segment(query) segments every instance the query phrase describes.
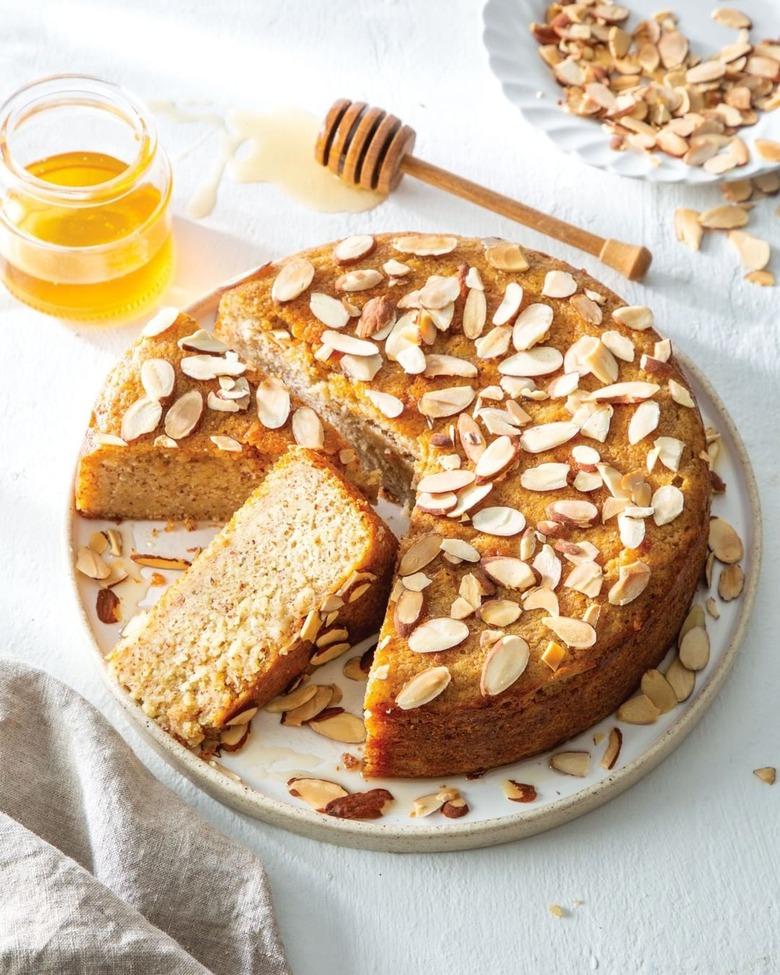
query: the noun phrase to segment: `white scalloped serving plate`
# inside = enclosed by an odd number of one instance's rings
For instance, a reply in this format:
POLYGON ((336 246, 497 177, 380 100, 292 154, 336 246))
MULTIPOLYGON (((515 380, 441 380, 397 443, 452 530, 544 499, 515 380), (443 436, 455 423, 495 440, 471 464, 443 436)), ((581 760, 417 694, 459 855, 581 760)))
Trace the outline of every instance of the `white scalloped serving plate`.
MULTIPOLYGON (((483 12, 483 38, 492 71, 500 82, 505 95, 519 110, 526 121, 541 131, 559 148, 580 158, 583 162, 619 175, 642 178, 655 182, 713 183, 723 179, 742 179, 777 167, 759 158, 751 146, 754 137, 780 140, 780 111, 763 113, 755 126, 741 130, 741 135, 751 150, 751 162, 720 177, 659 152, 650 154, 633 151, 615 151, 609 147, 610 135, 595 121, 570 114, 559 105, 562 90, 538 54, 538 45, 528 29, 531 22, 544 20, 546 0, 487 0, 483 12)), ((695 52, 706 55, 733 41, 735 33, 712 20, 711 12, 718 4, 713 0, 689 0, 675 8, 680 17, 680 29, 691 41, 695 52)), ((780 32, 780 5, 777 0, 751 0, 739 5, 753 20, 752 38, 757 39, 776 37, 780 32)), ((664 8, 655 0, 624 0, 632 13, 631 26, 664 8)))
MULTIPOLYGON (((599 766, 605 743, 594 744, 594 734, 605 734, 618 723, 613 715, 563 746, 592 753, 591 773, 580 780, 549 769, 549 753, 490 772, 475 780, 456 775, 442 780, 379 779, 366 783, 357 772, 345 770, 340 756, 346 751, 359 756, 360 748, 328 741, 309 729, 284 727, 277 716, 262 711, 254 718, 248 744, 237 753, 223 753, 221 764, 242 779, 235 781, 179 744, 148 718, 113 679, 104 660, 117 638, 119 626, 100 623, 95 612, 96 584, 74 571, 75 552, 97 528, 114 527, 115 523, 83 519, 70 508, 66 527, 68 570, 88 637, 86 644, 114 696, 158 753, 208 794, 243 813, 306 836, 350 847, 396 852, 446 851, 488 846, 524 837, 557 826, 600 806, 648 773, 685 738, 714 699, 736 657, 753 602, 761 554, 761 518, 755 479, 742 441, 718 396, 697 369, 682 359, 706 422, 716 427, 722 435, 722 455, 717 468, 729 487, 725 495, 715 498, 713 509, 733 524, 745 543, 745 589, 741 599, 721 605, 720 620, 707 619, 711 643, 710 663, 698 676, 693 696, 650 726, 621 725, 623 745, 617 766, 609 772, 599 766), (320 814, 288 794, 285 781, 298 773, 339 781, 351 792, 382 786, 392 793, 396 801, 380 820, 357 823, 320 814), (460 789, 471 807, 468 816, 451 821, 439 814, 418 820, 408 817, 413 800, 446 784, 460 789), (538 800, 522 806, 505 799, 500 782, 507 777, 536 785, 538 800)), ((205 544, 217 528, 165 531, 162 523, 125 521, 121 525, 126 547, 186 558, 188 547, 205 544)), ((346 656, 319 669, 318 680, 338 683, 344 692, 343 707, 360 714, 364 684, 348 680, 340 673, 346 656)), ((188 309, 206 328, 212 325, 221 288, 188 309)), ((394 527, 401 527, 396 511, 384 510, 394 527)), ((164 590, 155 587, 143 607, 164 590)))

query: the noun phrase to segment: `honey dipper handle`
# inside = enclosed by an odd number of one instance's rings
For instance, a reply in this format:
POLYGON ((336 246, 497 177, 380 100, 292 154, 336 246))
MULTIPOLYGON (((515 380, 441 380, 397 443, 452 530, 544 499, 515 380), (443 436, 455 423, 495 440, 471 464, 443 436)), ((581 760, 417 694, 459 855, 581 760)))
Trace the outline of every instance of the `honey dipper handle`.
POLYGON ((400 165, 405 173, 547 235, 595 256, 631 280, 638 280, 645 276, 653 256, 647 248, 604 238, 534 209, 510 198, 411 155, 406 155, 400 165))

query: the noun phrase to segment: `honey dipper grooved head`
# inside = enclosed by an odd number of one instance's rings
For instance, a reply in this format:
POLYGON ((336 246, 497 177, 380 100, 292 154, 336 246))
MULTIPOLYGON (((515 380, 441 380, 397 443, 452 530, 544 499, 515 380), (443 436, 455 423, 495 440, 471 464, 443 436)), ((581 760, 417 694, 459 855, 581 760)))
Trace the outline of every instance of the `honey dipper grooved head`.
POLYGON ((397 186, 403 174, 401 166, 404 157, 413 150, 415 139, 414 130, 380 108, 369 106, 365 103, 341 99, 332 105, 319 132, 315 148, 315 159, 350 185, 387 194, 397 186))

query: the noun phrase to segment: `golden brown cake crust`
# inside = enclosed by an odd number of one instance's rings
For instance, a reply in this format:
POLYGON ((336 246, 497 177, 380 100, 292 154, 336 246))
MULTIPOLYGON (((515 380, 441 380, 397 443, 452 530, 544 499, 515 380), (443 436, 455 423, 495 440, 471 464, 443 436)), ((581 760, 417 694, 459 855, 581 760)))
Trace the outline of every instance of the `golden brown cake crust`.
MULTIPOLYGON (((472 554, 464 561, 444 550, 421 567, 424 607, 410 633, 431 619, 457 619, 465 625, 466 637, 444 650, 411 650, 409 626, 401 633, 394 619, 394 602, 407 586, 397 582, 374 662, 365 701, 367 733, 365 775, 434 776, 479 770, 530 756, 576 734, 612 711, 639 681, 644 670, 658 663, 678 630, 705 560, 710 484, 701 415, 689 396, 686 377, 653 326, 649 309, 633 309, 585 273, 539 253, 498 252, 480 240, 438 237, 440 254, 409 254, 407 235, 377 235, 370 250, 349 265, 337 261, 332 243, 267 267, 257 278, 223 297, 216 332, 253 365, 276 368, 313 405, 332 404, 331 420, 349 431, 362 425, 384 436, 388 470, 413 463, 415 480, 453 468, 478 473, 456 428, 461 412, 474 415, 486 448, 503 437, 523 445, 504 468, 486 478, 491 492, 458 517, 448 517, 446 492, 419 493, 400 558, 426 534, 465 543, 472 554), (345 299, 359 314, 370 299, 389 297, 397 320, 409 314, 410 340, 398 342, 398 330, 374 340, 381 361, 370 380, 355 380, 333 340, 309 308, 312 293, 345 299), (506 688, 491 694, 485 664, 498 647, 498 637, 517 637, 528 646, 528 664, 506 688), (455 356, 476 367, 476 375, 426 375, 391 357, 394 348, 418 345, 428 372, 433 356, 455 356), (486 578, 492 556, 519 558, 533 569, 533 585, 511 588, 486 578), (505 537, 473 527, 475 514, 498 505, 522 513, 524 527, 505 537), (474 396, 448 417, 422 415, 425 393, 471 385, 474 396), (446 668, 448 682, 431 700, 402 708, 397 700, 422 673, 446 668), (292 298, 274 296, 281 268, 298 261, 310 264, 314 279, 292 298), (567 465, 565 484, 548 490, 531 489, 520 478, 540 464, 567 465), (517 319, 536 303, 552 309, 552 324, 530 342, 517 319), (540 346, 567 357, 521 388, 531 366, 507 367, 509 357, 532 350, 534 363, 557 360, 554 352, 538 352, 540 346), (591 502, 597 512, 586 524, 574 523, 549 507, 561 501, 591 502), (479 335, 463 322, 467 300, 482 289, 488 315, 479 335), (577 424, 574 435, 536 451, 530 429, 547 439, 550 423, 577 424), (579 562, 598 574, 602 584, 586 593, 566 585, 579 562), (357 270, 375 272, 376 283, 362 291, 344 292, 344 276, 357 270), (518 604, 518 619, 499 625, 487 622, 496 600, 518 604), (564 624, 565 639, 549 623, 561 618, 585 623, 595 631, 591 646, 564 624), (456 604, 469 574, 484 588, 469 611, 456 604), (499 307, 519 283, 523 299, 503 323, 499 307), (577 448, 596 448, 598 464, 579 462, 571 452, 577 448), (638 594, 620 606, 622 586, 641 576, 638 594), (605 435, 600 422, 587 422, 606 405, 612 410, 605 435), (394 397, 389 418, 371 392, 394 397), (436 291, 452 287, 452 308, 442 307, 436 291), (621 499, 630 513, 618 522, 621 499), (285 332, 292 338, 279 344, 273 336, 285 332), (632 383, 627 391, 613 390, 615 383, 632 383), (458 287, 430 279, 434 277, 458 281, 458 287), (556 611, 551 609, 545 589, 554 594, 556 611), (573 386, 562 376, 581 373, 573 386), (442 515, 423 510, 441 503, 442 515), (682 498, 682 511, 670 511, 682 498)), ((373 340, 355 317, 338 333, 373 340)), ((453 490, 457 511, 481 477, 453 490)))

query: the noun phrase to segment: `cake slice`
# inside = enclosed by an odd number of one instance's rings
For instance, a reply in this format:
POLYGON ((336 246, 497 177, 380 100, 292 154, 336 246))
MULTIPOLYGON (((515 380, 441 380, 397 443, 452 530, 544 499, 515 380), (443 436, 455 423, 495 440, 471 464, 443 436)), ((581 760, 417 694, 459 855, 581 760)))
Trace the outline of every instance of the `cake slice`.
POLYGON ((371 634, 384 612, 397 546, 394 536, 360 494, 320 452, 294 447, 277 462, 260 485, 176 584, 170 587, 149 613, 141 631, 121 642, 108 659, 116 679, 153 719, 190 747, 217 735, 232 717, 251 706, 263 706, 303 671, 312 655, 315 640, 331 629, 346 629, 353 644, 371 634))
POLYGON ((249 369, 228 347, 200 328, 190 316, 165 308, 147 327, 109 375, 93 411, 76 477, 76 509, 85 517, 173 520, 185 519, 227 521, 262 480, 268 468, 294 443, 322 450, 370 495, 375 493, 377 475, 364 471, 356 455, 330 425, 290 395, 282 382, 249 369))

